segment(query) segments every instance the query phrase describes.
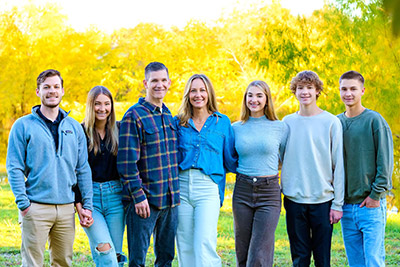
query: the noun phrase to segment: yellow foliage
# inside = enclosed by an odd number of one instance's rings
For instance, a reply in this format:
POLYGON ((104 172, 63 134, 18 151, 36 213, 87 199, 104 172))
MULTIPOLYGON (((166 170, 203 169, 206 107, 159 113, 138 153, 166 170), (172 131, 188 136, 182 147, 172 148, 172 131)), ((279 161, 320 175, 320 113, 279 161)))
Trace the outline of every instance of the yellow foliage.
POLYGON ((4 162, 8 132, 13 122, 19 117, 30 112, 32 106, 40 102, 35 95, 36 77, 42 71, 49 68, 59 69, 64 79, 65 95, 62 105, 77 121, 82 121, 87 93, 95 85, 103 85, 110 89, 116 100, 117 119, 120 119, 127 108, 137 102, 138 97, 146 95, 143 85, 144 68, 150 61, 161 61, 169 68, 172 84, 165 101, 175 114, 181 102, 184 86, 188 78, 195 73, 203 73, 210 77, 216 89, 220 111, 226 114, 234 121, 238 120, 245 88, 250 82, 257 79, 265 80, 270 86, 279 118, 298 109, 297 102, 288 88, 291 79, 297 72, 307 69, 316 71, 324 82, 324 93, 318 102, 321 107, 337 115, 345 109, 340 100, 338 90, 338 79, 343 72, 352 69, 362 72, 366 79, 366 93, 363 99, 365 106, 378 111, 386 118, 394 133, 396 156, 395 187, 399 191, 399 146, 400 126, 399 122, 400 92, 397 88, 400 78, 400 41, 392 38, 389 19, 379 7, 379 0, 364 5, 360 16, 352 16, 344 0, 335 6, 326 6, 307 17, 291 15, 289 11, 276 3, 245 11, 235 10, 229 16, 222 18, 213 26, 197 21, 191 21, 182 29, 175 28, 167 29, 155 24, 140 24, 133 28, 116 30, 113 34, 106 34, 93 27, 80 34, 65 24, 65 17, 60 14, 56 5, 49 4, 41 7, 29 5, 19 9, 15 8, 0 14, 0 100, 2 104, 0 111, 0 122, 2 126, 0 133, 0 151, 4 162))

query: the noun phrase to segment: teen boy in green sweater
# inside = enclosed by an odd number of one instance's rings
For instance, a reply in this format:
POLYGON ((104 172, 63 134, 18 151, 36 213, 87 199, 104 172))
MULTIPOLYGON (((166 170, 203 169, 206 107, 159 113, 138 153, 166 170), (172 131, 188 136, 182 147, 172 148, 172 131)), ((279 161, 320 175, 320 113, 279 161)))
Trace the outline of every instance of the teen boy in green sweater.
POLYGON ((386 218, 386 192, 391 189, 392 183, 391 178, 393 170, 393 143, 391 131, 387 123, 380 114, 364 107, 361 103, 361 99, 365 92, 363 75, 355 71, 349 71, 340 76, 340 96, 346 107, 346 111, 338 116, 342 124, 343 130, 345 181, 345 203, 343 207, 342 232, 347 256, 350 266, 385 266, 385 257, 384 238, 386 218))

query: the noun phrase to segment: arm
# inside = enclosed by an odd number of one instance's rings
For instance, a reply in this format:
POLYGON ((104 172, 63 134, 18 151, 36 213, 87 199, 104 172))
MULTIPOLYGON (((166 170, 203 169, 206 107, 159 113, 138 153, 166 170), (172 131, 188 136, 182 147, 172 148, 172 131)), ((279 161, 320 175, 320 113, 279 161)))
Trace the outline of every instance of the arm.
POLYGON ((391 189, 392 183, 391 179, 393 171, 393 141, 391 132, 389 127, 386 123, 378 129, 374 131, 374 140, 376 155, 376 173, 375 178, 371 186, 371 192, 369 196, 371 200, 379 201, 382 197, 385 192, 391 189))
POLYGON ((175 116, 173 119, 173 123, 176 129, 177 141, 176 146, 178 150, 178 167, 182 160, 182 154, 179 148, 180 146, 179 144, 180 140, 179 136, 180 128, 181 127, 179 124, 180 120, 178 116, 175 116))
POLYGON ((234 133, 233 129, 229 120, 229 118, 227 118, 228 122, 227 121, 226 132, 223 148, 223 155, 224 159, 223 160, 225 168, 228 172, 236 173, 236 170, 238 162, 238 156, 235 147, 235 140, 234 133))
POLYGON ((146 196, 142 188, 142 182, 140 178, 137 164, 140 158, 141 130, 141 126, 132 117, 132 112, 127 111, 121 122, 119 140, 119 146, 117 160, 117 167, 120 174, 123 186, 134 201, 136 213, 141 216, 149 216, 150 212, 146 196))
POLYGON ((88 161, 87 144, 86 137, 83 131, 83 127, 77 127, 78 149, 78 159, 76 167, 77 184, 79 188, 84 209, 89 210, 93 210, 93 204, 92 200, 93 196, 92 185, 91 170, 88 161))
POLYGON ((25 137, 24 130, 22 122, 17 122, 13 126, 10 132, 9 137, 7 154, 6 161, 6 165, 8 176, 8 180, 10 184, 11 188, 16 200, 15 201, 18 207, 23 213, 24 216, 28 210, 30 206, 30 201, 28 197, 26 192, 25 179, 25 172, 26 148, 29 141, 25 137))
POLYGON ((333 179, 334 197, 332 204, 332 209, 336 211, 342 212, 342 207, 344 203, 344 178, 345 174, 344 171, 343 148, 343 139, 342 126, 339 120, 340 119, 336 119, 332 125, 331 132, 331 147, 332 151, 331 151, 333 179))
POLYGON ((287 142, 287 141, 289 134, 289 128, 287 124, 283 122, 283 129, 281 142, 279 148, 279 168, 280 170, 283 162, 285 150, 287 142))

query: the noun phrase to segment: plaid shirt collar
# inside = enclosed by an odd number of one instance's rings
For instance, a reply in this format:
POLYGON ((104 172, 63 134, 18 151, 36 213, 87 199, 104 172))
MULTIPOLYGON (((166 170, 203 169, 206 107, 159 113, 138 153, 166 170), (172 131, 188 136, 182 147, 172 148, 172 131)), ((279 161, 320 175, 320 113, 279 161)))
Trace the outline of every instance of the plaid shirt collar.
MULTIPOLYGON (((140 97, 138 102, 145 107, 152 113, 154 114, 155 113, 161 112, 161 108, 147 101, 146 101, 144 97, 140 97)), ((162 104, 162 111, 163 113, 167 113, 171 114, 170 110, 167 107, 163 102, 162 104)))

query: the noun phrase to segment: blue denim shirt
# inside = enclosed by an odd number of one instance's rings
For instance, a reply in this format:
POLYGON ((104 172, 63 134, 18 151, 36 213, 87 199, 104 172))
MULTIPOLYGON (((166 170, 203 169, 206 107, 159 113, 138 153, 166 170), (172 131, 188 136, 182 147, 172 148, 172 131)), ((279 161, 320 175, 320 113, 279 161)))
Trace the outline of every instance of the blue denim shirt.
POLYGON ((223 203, 225 187, 225 176, 226 172, 235 172, 237 165, 237 157, 234 145, 234 135, 229 118, 225 115, 215 111, 205 122, 200 132, 196 128, 192 119, 189 119, 187 127, 179 125, 179 117, 174 117, 177 123, 178 133, 178 152, 179 170, 186 170, 191 168, 200 169, 204 174, 209 175, 214 182, 218 184, 220 196, 221 204, 223 203))

